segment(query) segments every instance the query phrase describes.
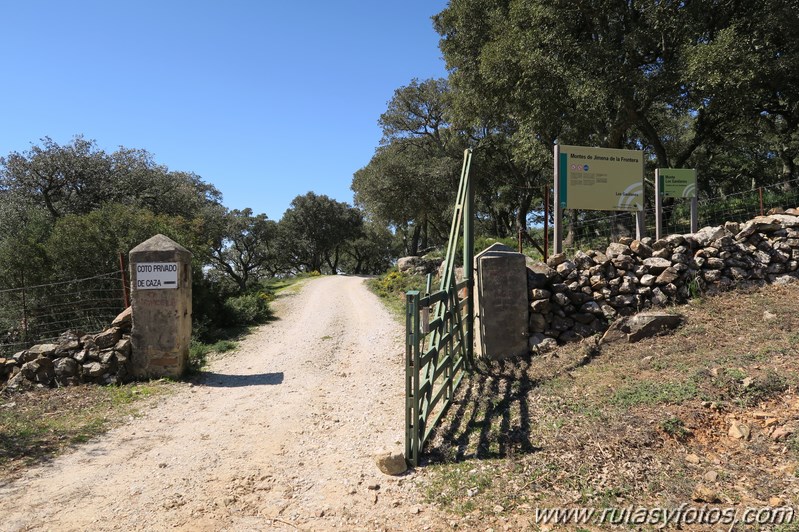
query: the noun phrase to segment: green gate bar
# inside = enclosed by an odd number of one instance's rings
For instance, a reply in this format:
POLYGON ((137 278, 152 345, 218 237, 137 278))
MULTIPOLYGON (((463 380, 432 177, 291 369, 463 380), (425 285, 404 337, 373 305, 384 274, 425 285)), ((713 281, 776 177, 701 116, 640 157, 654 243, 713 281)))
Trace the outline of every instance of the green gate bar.
POLYGON ((406 295, 406 397, 405 458, 413 466, 418 466, 420 455, 424 445, 450 405, 465 373, 473 367, 473 228, 472 211, 473 195, 469 180, 472 151, 466 149, 445 262, 445 271, 438 291, 421 297, 419 291, 409 291, 406 295), (457 284, 455 276, 455 259, 461 229, 463 233, 464 280, 457 284), (430 306, 435 308, 432 319, 428 318, 430 306), (420 324, 420 316, 430 323, 420 324))

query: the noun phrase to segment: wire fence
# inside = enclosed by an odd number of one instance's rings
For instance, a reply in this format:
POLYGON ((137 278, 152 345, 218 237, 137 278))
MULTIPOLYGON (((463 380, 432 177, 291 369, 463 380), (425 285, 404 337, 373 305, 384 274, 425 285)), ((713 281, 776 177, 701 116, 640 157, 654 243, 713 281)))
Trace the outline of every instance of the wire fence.
MULTIPOLYGON (((756 216, 766 214, 773 208, 799 208, 799 180, 791 180, 742 192, 698 199, 698 227, 723 225, 726 221, 739 222, 748 220, 756 216)), ((564 229, 565 233, 564 248, 568 253, 578 250, 596 249, 603 250, 612 242, 616 242, 623 236, 635 236, 636 232, 635 217, 633 213, 610 214, 600 211, 566 211, 564 218, 564 229)), ((688 200, 675 200, 670 204, 664 204, 663 209, 663 235, 690 233, 690 204, 688 200)), ((655 222, 654 207, 645 209, 645 236, 655 237, 655 222)), ((653 187, 649 183, 645 194, 653 194, 653 187)))
POLYGON ((124 269, 85 278, 0 290, 0 356, 8 355, 37 343, 54 343, 64 331, 69 330, 86 334, 98 332, 109 326, 112 320, 125 308, 127 301, 124 269))

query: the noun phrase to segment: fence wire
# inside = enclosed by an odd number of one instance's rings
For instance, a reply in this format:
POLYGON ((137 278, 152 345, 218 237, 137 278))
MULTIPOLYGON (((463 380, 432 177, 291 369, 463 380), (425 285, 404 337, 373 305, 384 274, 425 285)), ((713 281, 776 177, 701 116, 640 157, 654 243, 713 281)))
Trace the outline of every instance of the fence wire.
POLYGON ((88 334, 98 332, 109 326, 111 322, 124 308, 124 291, 122 285, 122 275, 119 270, 87 278, 62 281, 46 284, 0 290, 0 356, 8 355, 37 343, 55 342, 60 334, 67 330, 88 334))
MULTIPOLYGON (((762 214, 767 214, 772 208, 799 208, 799 180, 792 180, 737 193, 708 197, 699 196, 698 203, 698 227, 723 225, 726 221, 741 222, 762 214)), ((564 216, 564 249, 568 252, 591 249, 603 250, 612 242, 618 241, 620 237, 628 236, 634 237, 637 232, 634 213, 609 213, 602 211, 565 211, 564 216)), ((663 205, 663 235, 684 234, 690 232, 690 200, 678 200, 663 205)), ((655 222, 654 207, 645 209, 645 236, 655 237, 655 222)), ((650 198, 654 188, 650 183, 646 183, 646 193, 650 198)))

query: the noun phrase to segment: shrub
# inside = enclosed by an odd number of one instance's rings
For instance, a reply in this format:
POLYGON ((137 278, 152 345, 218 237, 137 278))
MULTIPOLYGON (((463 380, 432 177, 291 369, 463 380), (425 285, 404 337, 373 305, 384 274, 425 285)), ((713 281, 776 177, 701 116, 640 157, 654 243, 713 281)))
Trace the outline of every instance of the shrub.
POLYGON ((416 290, 423 291, 426 283, 426 276, 404 274, 396 270, 391 270, 384 275, 376 279, 372 279, 367 282, 368 286, 379 296, 383 298, 392 299, 398 298, 404 300, 405 294, 408 290, 416 290))
POLYGON ((264 323, 271 315, 268 303, 269 295, 260 292, 255 294, 247 294, 231 297, 226 300, 223 305, 223 323, 229 327, 243 326, 264 323))
POLYGON ((679 441, 685 441, 692 433, 685 427, 684 423, 680 418, 672 417, 661 422, 660 427, 665 433, 679 441))

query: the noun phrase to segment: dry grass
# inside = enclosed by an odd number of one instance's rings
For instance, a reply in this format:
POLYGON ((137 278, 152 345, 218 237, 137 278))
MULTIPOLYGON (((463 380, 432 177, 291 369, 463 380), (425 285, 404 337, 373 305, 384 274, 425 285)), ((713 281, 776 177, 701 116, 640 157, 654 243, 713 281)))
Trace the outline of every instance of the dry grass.
POLYGON ((475 525, 535 529, 530 510, 536 507, 569 506, 676 506, 692 502, 692 492, 699 483, 711 488, 723 505, 769 506, 769 501, 796 506, 799 502, 799 436, 776 440, 771 435, 777 427, 791 426, 799 417, 799 296, 796 285, 719 295, 672 309, 684 315, 686 325, 671 335, 631 344, 596 347, 594 341, 562 348, 553 356, 491 364, 461 386, 458 399, 427 449, 427 460, 419 481, 430 500, 451 516, 475 525), (748 441, 727 435, 733 420, 752 428, 748 441))
POLYGON ((50 459, 73 446, 87 441, 136 414, 138 409, 145 404, 144 400, 171 391, 176 384, 168 381, 154 381, 149 383, 137 383, 120 386, 107 386, 85 385, 53 389, 37 388, 29 391, 0 393, 0 480, 10 480, 26 467, 50 459))

